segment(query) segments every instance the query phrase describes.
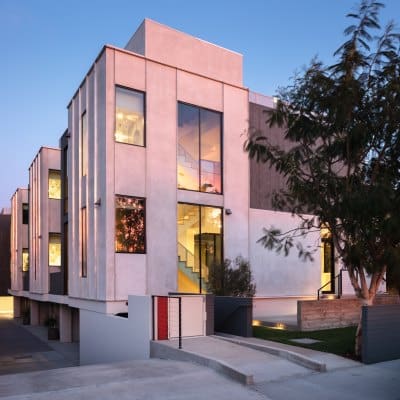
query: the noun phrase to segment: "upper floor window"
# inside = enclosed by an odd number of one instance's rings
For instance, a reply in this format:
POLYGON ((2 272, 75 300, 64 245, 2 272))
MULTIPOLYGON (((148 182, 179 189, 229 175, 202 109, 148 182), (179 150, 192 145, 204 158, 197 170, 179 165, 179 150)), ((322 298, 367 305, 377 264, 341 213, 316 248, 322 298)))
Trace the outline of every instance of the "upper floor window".
POLYGON ((81 277, 87 277, 87 210, 84 206, 81 210, 81 277))
POLYGON ((24 224, 28 224, 29 222, 29 207, 28 203, 23 203, 22 206, 22 223, 24 224))
POLYGON ((57 233, 49 233, 48 254, 49 267, 50 266, 61 267, 61 235, 57 233))
POLYGON ((48 181, 48 195, 49 199, 61 199, 61 174, 59 170, 49 170, 48 181))
POLYGON ((131 144, 141 146, 145 145, 144 93, 133 90, 120 87, 116 87, 115 110, 115 139, 117 142, 131 144))
POLYGON ((81 173, 82 177, 87 175, 88 161, 88 130, 87 115, 86 111, 82 114, 81 119, 81 173))
POLYGON ((136 253, 145 253, 145 199, 136 197, 116 195, 116 214, 115 237, 115 252, 136 253))
POLYGON ((29 270, 29 251, 27 248, 23 248, 22 251, 22 271, 25 272, 29 270))
POLYGON ((222 193, 221 165, 222 114, 221 113, 182 103, 178 103, 178 150, 177 157, 178 170, 177 172, 178 188, 213 193, 222 193))

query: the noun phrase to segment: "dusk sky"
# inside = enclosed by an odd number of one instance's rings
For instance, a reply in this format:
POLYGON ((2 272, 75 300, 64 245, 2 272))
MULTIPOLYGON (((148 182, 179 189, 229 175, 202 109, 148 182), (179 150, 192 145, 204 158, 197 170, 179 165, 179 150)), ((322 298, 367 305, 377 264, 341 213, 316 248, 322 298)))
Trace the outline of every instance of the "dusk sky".
MULTIPOLYGON (((243 54, 244 58, 244 85, 254 91, 269 95, 275 94, 277 88, 288 84, 290 78, 316 55, 324 62, 332 62, 332 54, 343 41, 343 31, 350 21, 344 17, 357 2, 350 0, 234 0, 227 1, 152 0, 0 0, 0 135, 1 139, 0 156, 0 208, 10 207, 10 199, 16 188, 28 186, 28 169, 35 155, 41 146, 58 146, 58 139, 67 127, 67 105, 104 44, 124 47, 127 42, 144 18, 149 18, 210 42, 243 54)), ((400 24, 400 0, 388 0, 381 14, 381 22, 384 26, 391 18, 400 24)))

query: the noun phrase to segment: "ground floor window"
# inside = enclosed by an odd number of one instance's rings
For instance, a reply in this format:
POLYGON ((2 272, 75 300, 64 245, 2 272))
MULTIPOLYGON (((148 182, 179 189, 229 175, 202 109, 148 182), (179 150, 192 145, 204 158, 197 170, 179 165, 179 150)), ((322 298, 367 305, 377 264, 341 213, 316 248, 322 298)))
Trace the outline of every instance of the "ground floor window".
POLYGON ((323 233, 321 240, 322 265, 321 278, 321 285, 326 285, 322 290, 322 292, 327 293, 335 293, 335 280, 334 257, 334 248, 332 238, 330 233, 323 233))
POLYGON ((208 272, 214 263, 220 263, 222 260, 222 208, 182 203, 179 203, 177 215, 178 239, 178 291, 188 293, 207 293, 208 272))

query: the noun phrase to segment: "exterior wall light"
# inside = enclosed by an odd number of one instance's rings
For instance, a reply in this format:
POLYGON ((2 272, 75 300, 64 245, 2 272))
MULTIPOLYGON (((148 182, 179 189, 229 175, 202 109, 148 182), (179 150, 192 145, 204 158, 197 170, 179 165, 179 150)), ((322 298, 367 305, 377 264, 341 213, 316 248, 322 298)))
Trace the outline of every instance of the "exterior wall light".
POLYGON ((227 215, 231 215, 232 214, 232 210, 230 209, 225 209, 225 214, 227 215))
POLYGON ((99 199, 94 203, 94 206, 98 206, 97 207, 101 205, 101 198, 97 198, 99 199))

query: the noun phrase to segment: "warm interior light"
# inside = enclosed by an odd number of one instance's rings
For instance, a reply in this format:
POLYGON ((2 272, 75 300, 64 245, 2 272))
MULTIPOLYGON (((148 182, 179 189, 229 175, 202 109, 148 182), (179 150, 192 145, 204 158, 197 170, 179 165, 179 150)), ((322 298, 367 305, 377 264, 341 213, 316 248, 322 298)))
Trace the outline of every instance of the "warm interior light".
POLYGON ((253 320, 252 322, 252 326, 261 326, 262 324, 260 320, 253 320))

